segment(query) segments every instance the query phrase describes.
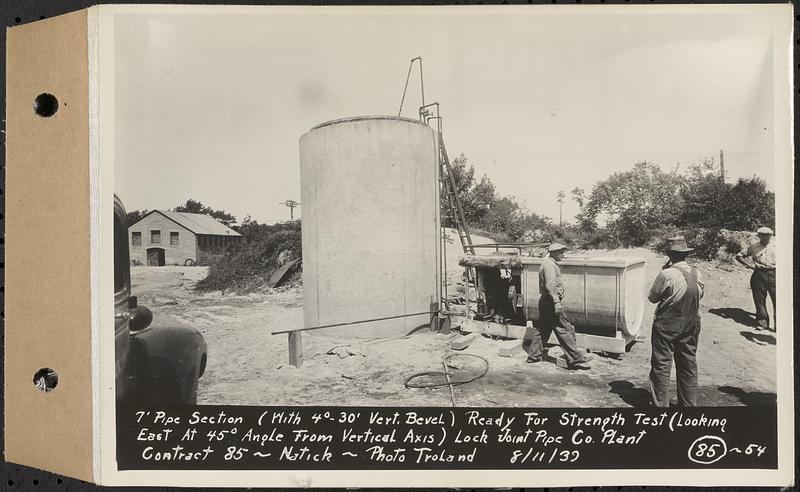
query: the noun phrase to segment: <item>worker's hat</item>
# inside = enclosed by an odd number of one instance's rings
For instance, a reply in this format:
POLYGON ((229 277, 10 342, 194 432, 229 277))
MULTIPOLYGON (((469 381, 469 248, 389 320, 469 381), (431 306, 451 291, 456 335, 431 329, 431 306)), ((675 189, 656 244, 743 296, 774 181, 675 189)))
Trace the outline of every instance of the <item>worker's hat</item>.
POLYGON ((556 242, 553 242, 547 249, 548 252, 559 251, 566 250, 570 249, 568 247, 560 243, 556 242))
POLYGON ((774 235, 774 233, 772 229, 768 227, 761 227, 757 230, 757 234, 762 235, 760 234, 770 235, 774 235))
POLYGON ((676 236, 667 239, 668 247, 668 252, 690 253, 694 251, 694 248, 689 248, 684 236, 676 236))

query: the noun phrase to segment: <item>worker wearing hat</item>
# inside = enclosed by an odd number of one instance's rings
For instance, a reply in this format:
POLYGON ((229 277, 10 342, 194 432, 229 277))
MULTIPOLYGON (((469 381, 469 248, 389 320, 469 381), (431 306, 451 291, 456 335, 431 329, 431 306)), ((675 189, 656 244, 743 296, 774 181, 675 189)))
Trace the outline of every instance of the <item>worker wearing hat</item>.
POLYGON ((773 312, 775 312, 776 294, 776 279, 775 274, 776 258, 775 243, 773 239, 774 231, 768 227, 762 227, 757 230, 759 241, 749 246, 747 253, 754 265, 748 264, 744 258, 744 254, 740 252, 735 257, 737 261, 746 267, 753 270, 750 283, 753 298, 756 311, 756 319, 759 329, 768 329, 770 323, 766 303, 767 294, 771 299, 773 306, 773 312))
POLYGON ((539 272, 539 320, 534 331, 529 351, 528 362, 539 362, 542 358, 545 344, 553 331, 562 349, 569 369, 588 369, 588 356, 577 348, 574 328, 563 309, 564 288, 560 273, 559 262, 568 248, 560 243, 552 243, 548 248, 548 257, 542 262, 539 272))
POLYGON ((652 349, 650 379, 651 393, 653 404, 659 407, 668 407, 670 399, 669 383, 673 360, 675 361, 676 369, 678 406, 696 406, 697 374, 696 352, 701 324, 699 314, 699 300, 703 297, 704 285, 700 272, 686 262, 686 257, 695 249, 689 248, 683 235, 667 239, 669 260, 656 277, 648 295, 650 302, 657 303, 651 337, 652 349))

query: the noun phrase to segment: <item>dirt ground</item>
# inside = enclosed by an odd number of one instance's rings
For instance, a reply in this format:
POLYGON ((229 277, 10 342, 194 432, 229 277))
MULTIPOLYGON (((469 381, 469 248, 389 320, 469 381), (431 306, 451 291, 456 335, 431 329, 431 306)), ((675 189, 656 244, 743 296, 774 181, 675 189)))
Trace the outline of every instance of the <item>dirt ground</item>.
MULTIPOLYGON (((271 329, 302 327, 302 287, 283 288, 245 295, 196 292, 192 286, 208 272, 205 267, 132 267, 133 293, 154 312, 155 324, 184 323, 199 329, 208 343, 208 367, 200 383, 198 404, 279 405, 451 406, 451 396, 449 388, 407 389, 403 382, 416 372, 442 370, 443 358, 456 351, 449 349, 449 336, 422 329, 409 336, 395 339, 345 340, 312 332, 303 333, 304 364, 300 369, 288 365, 287 335, 271 335, 271 329)), ((498 356, 498 348, 506 342, 481 335, 463 352, 484 357, 489 363, 487 375, 473 382, 455 387, 453 397, 457 406, 562 407, 597 407, 645 406, 648 402, 649 338, 654 306, 646 302, 640 341, 629 352, 618 357, 596 353, 589 371, 569 371, 547 362, 528 364, 523 353, 510 358, 498 356)), ((707 285, 701 304, 702 328, 698 351, 700 404, 712 406, 776 404, 776 334, 772 331, 755 331, 748 270, 723 271, 706 262, 697 262, 707 285)), ((660 269, 664 258, 644 248, 591 252, 592 256, 645 257, 648 285, 660 269)), ((454 381, 481 372, 483 361, 458 355, 451 360, 454 381)), ((449 277, 454 284, 463 272, 457 266, 458 247, 448 248, 449 277)), ((782 341, 791 334, 779 334, 782 341)))

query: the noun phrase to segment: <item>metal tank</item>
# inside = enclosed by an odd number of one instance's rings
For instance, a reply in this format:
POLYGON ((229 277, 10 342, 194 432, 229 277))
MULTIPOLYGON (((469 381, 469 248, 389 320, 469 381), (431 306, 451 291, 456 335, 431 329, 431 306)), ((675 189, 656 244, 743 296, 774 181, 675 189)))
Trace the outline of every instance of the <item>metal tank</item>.
POLYGON ((300 139, 304 321, 305 329, 335 325, 321 331, 326 335, 370 338, 402 335, 431 322, 431 312, 438 311, 439 289, 439 172, 437 138, 433 129, 415 120, 386 116, 364 116, 331 121, 314 127, 300 139))

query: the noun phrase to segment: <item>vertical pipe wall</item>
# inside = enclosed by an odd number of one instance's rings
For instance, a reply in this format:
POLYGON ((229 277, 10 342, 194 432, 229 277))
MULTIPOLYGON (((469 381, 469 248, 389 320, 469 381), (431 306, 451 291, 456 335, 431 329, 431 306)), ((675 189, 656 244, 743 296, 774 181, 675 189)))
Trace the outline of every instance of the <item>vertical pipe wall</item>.
POLYGON ((350 337, 377 337, 403 335, 416 328, 430 323, 430 311, 438 310, 440 260, 438 243, 440 232, 438 147, 435 130, 414 120, 373 116, 337 120, 319 125, 300 138, 304 315, 305 328, 401 316, 397 319, 353 324, 322 330, 323 334, 350 337))

